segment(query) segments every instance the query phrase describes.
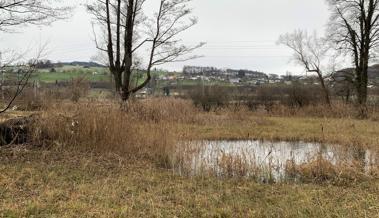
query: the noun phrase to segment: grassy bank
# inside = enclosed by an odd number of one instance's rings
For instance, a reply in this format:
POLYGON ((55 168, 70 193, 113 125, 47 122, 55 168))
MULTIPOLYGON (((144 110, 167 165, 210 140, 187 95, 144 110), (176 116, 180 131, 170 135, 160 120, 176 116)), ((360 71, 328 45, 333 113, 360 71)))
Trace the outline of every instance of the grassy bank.
POLYGON ((138 160, 127 160, 114 155, 95 155, 65 151, 53 151, 33 150, 21 148, 0 149, 0 217, 162 217, 376 217, 379 213, 379 181, 370 181, 343 187, 328 185, 299 184, 295 185, 280 184, 264 185, 246 180, 220 180, 213 178, 184 178, 174 175, 171 171, 157 168, 149 163, 138 160))
POLYGON ((225 139, 227 140, 250 139, 280 141, 297 141, 316 142, 345 145, 350 146, 361 146, 375 148, 379 148, 379 122, 368 120, 361 120, 346 118, 315 118, 293 117, 283 117, 261 116, 254 114, 247 115, 242 119, 238 119, 231 117, 226 117, 222 115, 210 115, 209 122, 194 124, 180 124, 178 129, 184 131, 189 139, 207 139, 212 140, 225 139))

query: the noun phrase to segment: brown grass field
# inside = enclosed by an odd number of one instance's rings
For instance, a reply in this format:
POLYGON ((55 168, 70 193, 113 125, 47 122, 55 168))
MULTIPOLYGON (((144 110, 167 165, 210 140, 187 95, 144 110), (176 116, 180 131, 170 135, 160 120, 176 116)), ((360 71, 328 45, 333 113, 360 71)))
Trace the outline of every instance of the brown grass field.
POLYGON ((280 112, 250 111, 243 107, 224 108, 207 113, 199 110, 188 101, 171 99, 154 99, 134 102, 122 107, 114 102, 81 102, 76 104, 65 102, 53 104, 39 112, 40 118, 32 128, 31 142, 27 145, 11 145, 0 148, 0 217, 379 217, 379 181, 376 173, 369 176, 349 175, 349 179, 339 183, 340 178, 318 182, 310 182, 298 183, 288 182, 264 184, 248 178, 219 178, 208 175, 200 175, 192 177, 177 175, 172 167, 175 163, 172 158, 176 143, 181 140, 222 139, 256 139, 278 141, 303 141, 339 144, 348 147, 379 149, 379 127, 376 113, 372 113, 369 119, 363 120, 355 119, 353 115, 344 111, 319 114, 320 108, 291 111, 282 108, 280 112))

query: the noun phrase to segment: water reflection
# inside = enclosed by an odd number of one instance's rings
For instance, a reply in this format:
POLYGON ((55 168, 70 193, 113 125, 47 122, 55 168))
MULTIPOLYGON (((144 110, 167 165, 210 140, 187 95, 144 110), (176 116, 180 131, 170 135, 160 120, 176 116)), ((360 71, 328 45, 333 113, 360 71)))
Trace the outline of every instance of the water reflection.
POLYGON ((199 175, 206 173, 213 173, 219 176, 231 176, 256 177, 260 180, 267 180, 280 181, 288 178, 288 164, 299 166, 310 162, 316 159, 321 159, 333 165, 342 163, 349 164, 361 163, 364 171, 368 172, 375 163, 375 153, 362 149, 352 149, 340 146, 316 143, 296 142, 278 142, 256 141, 193 141, 191 142, 181 143, 178 150, 178 160, 177 171, 182 174, 199 175))

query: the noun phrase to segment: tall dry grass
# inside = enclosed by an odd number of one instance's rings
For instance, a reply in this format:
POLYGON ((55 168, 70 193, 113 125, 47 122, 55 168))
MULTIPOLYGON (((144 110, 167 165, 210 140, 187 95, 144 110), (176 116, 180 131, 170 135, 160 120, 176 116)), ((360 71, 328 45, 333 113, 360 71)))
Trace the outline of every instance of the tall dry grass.
MULTIPOLYGON (((256 126, 269 127, 274 125, 265 116, 313 116, 350 117, 354 110, 353 108, 345 108, 342 104, 330 109, 322 106, 304 107, 293 112, 290 108, 281 107, 276 111, 253 111, 244 105, 230 105, 207 112, 195 106, 191 101, 171 98, 154 98, 156 99, 136 100, 123 104, 113 101, 80 101, 76 103, 64 101, 50 103, 41 113, 40 117, 33 127, 33 137, 34 143, 47 146, 68 149, 75 149, 102 153, 109 152, 130 158, 145 158, 153 161, 162 166, 175 169, 179 167, 183 171, 191 171, 193 162, 191 158, 199 149, 185 148, 178 149, 179 142, 190 140, 192 128, 198 128, 202 126, 210 126, 235 125, 244 128, 250 128, 247 124, 252 123, 256 126), (179 130, 177 128, 189 128, 179 130)), ((226 155, 220 157, 218 168, 212 174, 221 174, 226 177, 243 177, 255 175, 257 179, 263 174, 267 175, 268 181, 272 180, 274 168, 263 169, 259 166, 245 164, 252 162, 244 157, 234 157, 226 155)), ((335 177, 340 171, 330 167, 327 162, 311 162, 307 165, 299 166, 289 166, 293 174, 305 176, 305 178, 324 178, 324 173, 328 174, 325 178, 335 177), (326 167, 320 172, 316 170, 321 167, 326 167)), ((220 132, 221 139, 226 132, 220 132)))
MULTIPOLYGON (((293 116, 302 117, 311 117, 334 118, 352 118, 352 119, 360 117, 360 112, 355 105, 351 104, 346 104, 339 101, 334 101, 331 107, 323 104, 314 105, 310 105, 302 107, 291 107, 284 105, 279 104, 271 107, 269 111, 265 110, 259 110, 267 115, 276 116, 284 116, 289 117, 293 116)), ((379 117, 379 108, 374 105, 369 105, 367 108, 367 114, 369 118, 377 120, 379 117)))
POLYGON ((152 99, 154 100, 129 102, 128 104, 119 104, 111 101, 98 103, 88 102, 83 102, 75 104, 71 103, 60 103, 52 104, 45 110, 41 114, 40 118, 33 128, 33 137, 34 143, 77 149, 84 149, 99 152, 112 152, 130 157, 140 158, 140 157, 152 159, 166 166, 171 164, 171 157, 174 152, 174 148, 179 137, 174 129, 173 123, 178 122, 194 122, 197 110, 188 102, 183 100, 167 99, 152 99))

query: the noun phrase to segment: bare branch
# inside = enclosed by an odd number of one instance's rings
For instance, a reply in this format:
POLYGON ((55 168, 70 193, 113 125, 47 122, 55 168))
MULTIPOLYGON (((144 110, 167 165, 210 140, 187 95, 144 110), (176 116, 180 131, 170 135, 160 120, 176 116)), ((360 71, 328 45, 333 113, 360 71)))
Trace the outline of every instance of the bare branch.
POLYGON ((66 4, 64 4, 62 0, 0 0, 0 31, 12 31, 16 27, 22 25, 26 25, 30 24, 35 25, 45 25, 57 20, 60 19, 66 18, 70 12, 72 8, 66 4))
POLYGON ((297 30, 292 33, 288 33, 279 37, 278 43, 286 46, 293 50, 294 54, 293 58, 296 62, 304 67, 307 72, 317 73, 318 78, 322 89, 324 93, 325 101, 330 107, 331 104, 329 91, 325 82, 324 70, 323 64, 328 56, 328 52, 329 48, 325 44, 323 39, 317 37, 316 33, 312 35, 308 35, 306 31, 297 30))

